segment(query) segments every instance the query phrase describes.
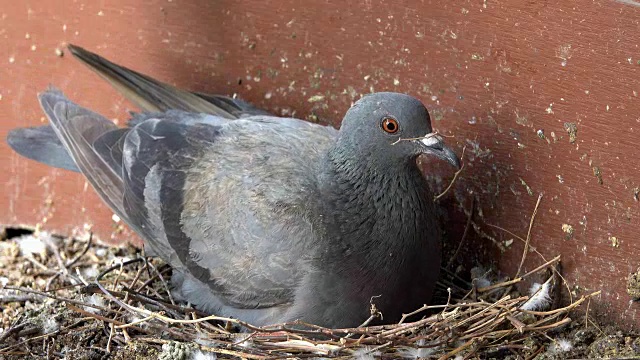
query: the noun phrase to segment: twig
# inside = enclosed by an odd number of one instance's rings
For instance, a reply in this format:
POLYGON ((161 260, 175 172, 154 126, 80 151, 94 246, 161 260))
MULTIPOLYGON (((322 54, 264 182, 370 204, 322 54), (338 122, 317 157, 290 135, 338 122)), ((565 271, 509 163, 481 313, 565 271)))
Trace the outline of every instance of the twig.
POLYGON ((517 278, 521 272, 523 266, 527 255, 531 238, 531 232, 538 209, 543 195, 544 194, 540 193, 537 200, 532 216, 531 216, 528 230, 526 239, 522 256, 518 269, 516 273, 517 278))
POLYGON ((22 287, 17 287, 8 285, 4 287, 7 289, 14 290, 34 294, 39 296, 51 298, 61 302, 70 303, 82 306, 89 306, 98 309, 102 311, 108 311, 108 309, 102 307, 76 300, 57 296, 52 294, 31 289, 22 287))
POLYGON ((6 354, 6 352, 12 349, 20 347, 25 344, 51 336, 55 335, 59 335, 68 331, 73 328, 74 328, 86 320, 84 319, 80 319, 68 326, 66 326, 56 331, 52 332, 26 339, 15 344, 9 346, 5 348, 0 349, 0 355, 6 354))
MULTIPOLYGON (((270 359, 270 357, 266 356, 252 354, 247 352, 242 352, 234 351, 222 348, 217 348, 198 345, 199 349, 204 351, 216 353, 244 358, 250 359, 263 360, 270 359)), ((167 344, 171 341, 161 339, 151 338, 136 338, 137 341, 142 341, 152 343, 167 344)))
POLYGON ((121 261, 120 260, 119 266, 119 270, 117 273, 116 278, 112 285, 112 290, 116 290, 120 277, 121 277, 124 265, 122 264, 125 262, 121 261))
MULTIPOLYGON (((434 197, 434 202, 438 200, 446 194, 451 188, 457 179, 459 175, 463 170, 465 166, 466 162, 463 162, 461 167, 455 173, 453 178, 447 187, 443 192, 439 194, 434 197)), ((461 157, 463 159, 466 148, 466 144, 463 148, 461 157)))
POLYGON ((402 324, 408 318, 426 310, 432 308, 426 304, 423 305, 423 306, 416 310, 405 314, 402 314, 401 320, 397 323, 399 324, 402 324))
POLYGON ((468 233, 475 211, 475 197, 472 197, 472 201, 471 206, 470 213, 467 219, 467 223, 466 223, 464 231, 460 241, 454 253, 450 258, 449 261, 446 266, 447 269, 450 269, 454 261, 458 255, 464 243, 468 233))
POLYGON ((451 351, 445 355, 438 358, 440 360, 445 360, 450 358, 454 356, 473 345, 476 340, 475 339, 471 339, 462 345, 451 351))
POLYGON ((1 334, 0 335, 0 344, 3 344, 6 339, 22 330, 28 323, 26 322, 19 323, 21 324, 11 326, 11 327, 6 330, 1 334))
POLYGON ((0 303, 11 303, 16 302, 20 303, 29 301, 32 302, 39 302, 43 301, 42 297, 37 296, 33 294, 25 295, 16 295, 8 294, 6 295, 0 295, 0 303))
MULTIPOLYGON (((563 283, 568 291, 569 298, 569 302, 572 303, 573 301, 573 297, 571 289, 569 286, 569 284, 559 271, 552 267, 553 272, 560 277, 563 283)), ((526 240, 510 231, 499 226, 491 224, 486 224, 489 226, 505 232, 510 235, 524 243, 526 243, 526 240)), ((532 249, 543 261, 547 262, 546 258, 534 247, 532 249)))
POLYGON ((478 292, 487 292, 491 290, 496 289, 502 288, 506 286, 515 284, 522 281, 522 278, 519 277, 514 279, 484 287, 480 288, 477 289, 478 292))
POLYGON ((161 273, 158 270, 151 262, 146 262, 151 269, 157 274, 157 276, 160 280, 171 303, 171 304, 175 305, 175 302, 172 295, 168 285, 161 273))
POLYGON ((109 325, 110 330, 106 348, 106 352, 110 354, 111 352, 111 345, 113 337, 113 336, 115 332, 114 324, 110 322, 109 325))
POLYGON ((394 142, 390 145, 395 145, 402 141, 409 141, 422 140, 427 139, 440 134, 436 131, 432 131, 434 132, 427 134, 424 136, 412 138, 399 138, 394 142))
POLYGON ((131 282, 127 287, 131 289, 133 289, 136 283, 139 281, 142 274, 148 267, 148 263, 145 258, 144 266, 139 268, 135 275, 133 280, 131 282))
POLYGON ((543 269, 547 268, 552 267, 558 263, 560 262, 561 256, 560 254, 552 259, 537 267, 532 270, 521 276, 521 278, 526 278, 531 275, 540 271, 543 269))
POLYGON ((585 314, 585 330, 589 329, 588 328, 588 313, 589 315, 590 300, 591 300, 590 297, 587 303, 587 306, 585 314))
MULTIPOLYGON (((70 304, 66 304, 66 307, 72 311, 79 313, 85 316, 87 319, 92 318, 101 321, 116 325, 125 325, 126 323, 97 314, 90 312, 70 304)), ((133 327, 138 331, 145 333, 148 333, 144 329, 137 327, 133 327)))
POLYGON ((29 253, 29 254, 24 255, 25 260, 26 259, 37 267, 44 271, 48 271, 49 270, 45 265, 41 263, 33 257, 33 255, 29 253))
POLYGON ((51 241, 46 241, 47 246, 53 253, 56 260, 58 264, 58 274, 54 275, 54 278, 58 277, 60 273, 61 274, 77 283, 82 282, 69 272, 67 267, 61 255, 57 245, 51 241))
POLYGON ((82 251, 78 254, 72 259, 65 264, 65 267, 68 268, 72 266, 84 256, 88 251, 90 249, 92 244, 93 234, 94 233, 90 232, 89 237, 85 246, 82 251))

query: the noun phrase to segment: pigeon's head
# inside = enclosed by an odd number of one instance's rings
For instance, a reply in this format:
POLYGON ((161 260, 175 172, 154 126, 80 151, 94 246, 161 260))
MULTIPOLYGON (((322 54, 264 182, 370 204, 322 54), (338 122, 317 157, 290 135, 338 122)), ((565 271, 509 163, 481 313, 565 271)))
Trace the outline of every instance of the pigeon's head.
POLYGON ((417 99, 408 95, 398 93, 382 92, 367 95, 355 103, 348 111, 343 120, 338 141, 340 146, 354 152, 360 157, 379 162, 383 165, 404 164, 409 161, 414 161, 416 157, 422 154, 433 155, 450 163, 459 168, 460 164, 459 159, 453 151, 445 145, 442 137, 433 133, 428 112, 424 105, 417 99))

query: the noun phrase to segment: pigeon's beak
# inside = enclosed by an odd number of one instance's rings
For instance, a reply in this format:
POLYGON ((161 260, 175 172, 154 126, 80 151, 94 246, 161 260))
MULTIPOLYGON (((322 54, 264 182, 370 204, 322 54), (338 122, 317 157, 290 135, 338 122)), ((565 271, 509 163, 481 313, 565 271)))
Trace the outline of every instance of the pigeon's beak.
POLYGON ((425 137, 418 140, 417 141, 421 146, 423 153, 427 154, 431 154, 443 160, 447 161, 458 169, 460 169, 461 164, 459 159, 452 149, 447 146, 444 142, 442 138, 436 134, 427 134, 425 137))

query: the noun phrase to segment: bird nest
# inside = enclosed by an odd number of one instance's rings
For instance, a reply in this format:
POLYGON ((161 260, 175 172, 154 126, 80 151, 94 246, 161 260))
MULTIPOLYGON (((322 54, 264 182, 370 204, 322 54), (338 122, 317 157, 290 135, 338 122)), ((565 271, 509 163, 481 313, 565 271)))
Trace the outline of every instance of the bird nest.
MULTIPOLYGON (((171 269, 158 260, 141 257, 133 247, 115 249, 92 243, 91 239, 62 238, 36 232, 0 242, 0 262, 9 275, 1 277, 0 303, 3 307, 2 332, 0 332, 0 358, 44 357, 49 358, 110 358, 210 359, 217 358, 271 359, 280 358, 429 358, 440 359, 499 358, 532 358, 554 346, 562 351, 562 344, 550 333, 571 324, 577 308, 588 303, 594 293, 570 300, 565 307, 553 306, 554 290, 567 285, 557 270, 560 256, 547 261, 540 255, 540 265, 530 271, 505 279, 489 279, 482 274, 469 283, 446 271, 440 285, 446 300, 437 305, 426 305, 409 313, 398 323, 384 326, 368 326, 368 322, 382 315, 371 305, 371 318, 358 328, 332 329, 297 321, 260 328, 235 319, 209 315, 173 300, 168 282, 171 269), (513 286, 531 277, 545 273, 547 279, 527 295, 519 295, 513 286)), ((587 325, 587 317, 581 315, 578 322, 587 325)))

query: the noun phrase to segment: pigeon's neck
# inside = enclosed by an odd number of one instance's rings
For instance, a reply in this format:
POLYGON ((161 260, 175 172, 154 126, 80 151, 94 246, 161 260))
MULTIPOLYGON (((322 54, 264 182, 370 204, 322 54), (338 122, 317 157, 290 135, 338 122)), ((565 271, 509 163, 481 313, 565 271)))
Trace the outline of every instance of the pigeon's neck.
POLYGON ((432 196, 424 179, 414 161, 390 164, 383 161, 378 162, 370 158, 352 157, 334 149, 328 153, 326 176, 328 181, 324 181, 322 192, 327 203, 329 225, 328 232, 338 232, 327 238, 337 242, 331 245, 342 254, 333 255, 346 255, 365 252, 373 257, 382 255, 373 252, 382 253, 388 258, 410 252, 423 245, 424 235, 433 229, 434 208, 432 196))
POLYGON ((323 284, 326 293, 317 300, 319 304, 331 303, 334 299, 348 297, 350 306, 344 312, 358 314, 364 321, 369 315, 367 306, 371 300, 383 314, 386 321, 399 319, 403 311, 411 311, 430 299, 437 276, 440 264, 440 234, 436 219, 433 197, 416 165, 406 164, 399 166, 380 166, 374 161, 354 161, 347 156, 330 151, 321 183, 321 194, 324 206, 322 219, 325 235, 319 241, 326 241, 317 259, 323 271, 315 274, 314 283, 323 284))

